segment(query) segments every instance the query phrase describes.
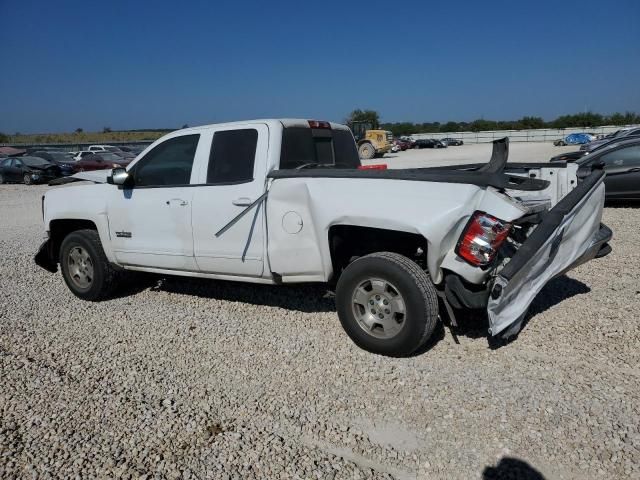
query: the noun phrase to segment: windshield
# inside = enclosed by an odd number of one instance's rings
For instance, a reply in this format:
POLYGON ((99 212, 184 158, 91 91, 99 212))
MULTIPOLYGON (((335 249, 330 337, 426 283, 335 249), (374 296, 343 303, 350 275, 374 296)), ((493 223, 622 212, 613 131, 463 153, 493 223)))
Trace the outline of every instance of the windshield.
POLYGON ((118 148, 113 146, 104 147, 107 148, 105 149, 111 152, 118 152, 121 150, 118 148))
POLYGON ((42 158, 36 157, 22 157, 20 158, 19 158, 25 165, 30 166, 45 166, 50 165, 50 162, 42 158))
POLYGON ((361 165, 354 139, 349 130, 326 129, 315 129, 303 127, 291 127, 283 129, 280 163, 280 169, 298 168, 304 165, 330 166, 340 168, 356 168, 361 165))

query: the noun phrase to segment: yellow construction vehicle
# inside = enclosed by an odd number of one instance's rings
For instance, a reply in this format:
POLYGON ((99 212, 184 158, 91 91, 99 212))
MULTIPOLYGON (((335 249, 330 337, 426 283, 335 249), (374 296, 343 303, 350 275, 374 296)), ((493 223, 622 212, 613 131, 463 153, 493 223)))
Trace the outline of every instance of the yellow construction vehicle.
POLYGON ((375 157, 380 157, 391 150, 393 137, 392 132, 378 129, 373 129, 371 122, 361 121, 354 121, 349 124, 352 131, 358 147, 358 152, 361 159, 372 159, 375 157))

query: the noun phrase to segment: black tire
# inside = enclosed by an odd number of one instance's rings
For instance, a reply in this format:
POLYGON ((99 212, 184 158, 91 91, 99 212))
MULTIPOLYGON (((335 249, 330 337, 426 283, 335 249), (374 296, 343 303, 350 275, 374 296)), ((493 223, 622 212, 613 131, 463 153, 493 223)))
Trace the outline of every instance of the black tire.
POLYGON ((115 289, 119 274, 109 263, 101 244, 98 231, 86 229, 72 232, 65 237, 61 244, 59 256, 60 266, 65 282, 72 293, 83 300, 98 301, 109 297, 115 289), (79 248, 88 253, 92 268, 91 283, 86 287, 82 287, 71 275, 69 262, 70 251, 79 248))
POLYGON ((402 255, 390 252, 378 252, 360 258, 349 264, 340 277, 336 289, 336 305, 339 318, 344 329, 356 345, 370 352, 393 357, 402 357, 410 355, 426 343, 434 331, 438 320, 438 302, 436 290, 427 273, 414 262, 402 255), (354 305, 354 294, 369 278, 380 279, 392 285, 402 297, 405 313, 401 321, 402 325, 398 333, 390 338, 380 338, 373 333, 373 329, 368 331, 362 326, 356 315, 356 309, 361 307, 354 305))
POLYGON ((3 174, 0 173, 0 184, 4 184, 5 182, 3 174))
POLYGON ((358 151, 359 155, 361 159, 370 160, 374 158, 376 154, 376 152, 375 148, 372 143, 368 142, 364 142, 359 146, 358 151))
POLYGON ((26 185, 31 185, 34 183, 32 178, 30 174, 26 173, 23 176, 23 183, 26 185))

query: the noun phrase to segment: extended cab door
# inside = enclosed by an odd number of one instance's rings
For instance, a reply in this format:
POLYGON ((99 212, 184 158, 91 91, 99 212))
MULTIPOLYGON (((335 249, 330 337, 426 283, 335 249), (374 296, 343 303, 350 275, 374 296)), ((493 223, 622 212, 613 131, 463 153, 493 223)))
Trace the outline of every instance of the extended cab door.
POLYGON ((132 185, 121 188, 114 187, 109 194, 107 210, 111 240, 117 261, 124 265, 150 267, 162 269, 197 270, 193 254, 193 243, 191 222, 193 189, 191 183, 194 160, 205 152, 202 147, 199 133, 182 133, 163 141, 154 147, 128 169, 133 181, 132 185))
POLYGON ((264 204, 255 207, 218 237, 216 234, 264 193, 268 145, 268 127, 264 124, 248 124, 244 126, 227 127, 214 130, 208 140, 209 150, 208 159, 200 171, 200 185, 194 189, 193 208, 193 226, 194 248, 197 265, 202 272, 240 276, 260 277, 263 273, 265 250, 264 217, 264 204))

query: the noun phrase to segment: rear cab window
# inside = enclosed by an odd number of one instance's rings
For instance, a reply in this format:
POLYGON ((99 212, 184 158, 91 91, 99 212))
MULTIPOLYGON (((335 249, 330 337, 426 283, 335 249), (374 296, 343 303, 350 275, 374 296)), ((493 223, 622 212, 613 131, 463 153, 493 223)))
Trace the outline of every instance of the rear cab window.
POLYGON ((337 168, 350 168, 354 169, 361 165, 353 136, 349 130, 343 129, 321 128, 314 128, 299 126, 284 127, 283 131, 280 161, 280 169, 295 169, 304 165, 333 166, 337 168))

